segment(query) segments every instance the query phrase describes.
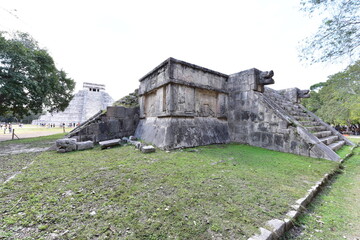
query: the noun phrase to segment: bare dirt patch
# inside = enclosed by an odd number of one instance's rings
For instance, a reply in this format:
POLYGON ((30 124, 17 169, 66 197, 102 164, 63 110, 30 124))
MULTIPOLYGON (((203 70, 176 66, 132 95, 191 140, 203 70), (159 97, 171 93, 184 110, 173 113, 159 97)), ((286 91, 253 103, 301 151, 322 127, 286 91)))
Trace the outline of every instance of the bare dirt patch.
POLYGON ((0 156, 3 156, 11 154, 30 153, 41 152, 45 151, 49 149, 49 146, 43 147, 32 147, 28 145, 22 144, 14 144, 6 147, 5 149, 3 148, 0 149, 0 156))

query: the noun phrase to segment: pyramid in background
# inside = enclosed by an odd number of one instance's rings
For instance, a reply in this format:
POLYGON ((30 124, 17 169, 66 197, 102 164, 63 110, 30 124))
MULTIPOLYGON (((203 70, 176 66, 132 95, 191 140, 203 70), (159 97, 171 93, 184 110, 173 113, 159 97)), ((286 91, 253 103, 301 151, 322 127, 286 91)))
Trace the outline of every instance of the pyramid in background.
POLYGON ((57 126, 64 123, 67 125, 76 125, 85 121, 94 115, 101 110, 105 110, 107 106, 111 106, 114 101, 109 94, 105 92, 105 85, 101 84, 97 84, 84 82, 83 85, 83 89, 76 93, 66 109, 62 112, 52 113, 48 113, 44 115, 40 116, 40 118, 36 120, 33 120, 32 124, 38 125, 43 124, 54 124, 57 126))

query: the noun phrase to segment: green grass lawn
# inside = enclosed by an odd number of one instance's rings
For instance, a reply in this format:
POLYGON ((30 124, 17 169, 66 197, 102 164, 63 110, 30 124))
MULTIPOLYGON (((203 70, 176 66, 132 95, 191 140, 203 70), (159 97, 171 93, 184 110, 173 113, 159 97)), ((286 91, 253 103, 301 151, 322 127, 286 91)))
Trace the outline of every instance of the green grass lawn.
POLYGON ((308 158, 244 145, 229 144, 209 146, 168 152, 158 150, 151 154, 142 154, 131 146, 125 146, 101 151, 98 147, 92 150, 62 154, 54 152, 45 152, 37 156, 33 164, 12 180, 0 187, 0 236, 10 239, 45 239, 57 236, 62 239, 207 239, 215 238, 224 239, 246 239, 256 233, 257 229, 273 218, 283 218, 295 201, 304 196, 309 188, 325 174, 333 170, 338 163, 325 160, 308 158))
POLYGON ((25 139, 15 140, 0 142, 0 183, 4 182, 8 178, 13 175, 17 172, 21 171, 21 169, 31 163, 41 152, 35 152, 15 154, 8 154, 4 155, 5 151, 14 150, 19 150, 31 148, 50 148, 54 144, 56 140, 64 136, 62 132, 61 134, 56 134, 42 137, 25 139))
POLYGON ((350 137, 352 136, 348 137, 349 140, 356 144, 360 144, 360 137, 350 137))
POLYGON ((298 224, 297 233, 292 232, 292 235, 284 239, 354 239, 360 239, 360 225, 359 221, 360 217, 360 192, 359 188, 360 176, 360 149, 359 147, 354 150, 354 155, 344 162, 344 168, 341 174, 337 175, 309 207, 308 211, 303 214, 299 219, 298 224))

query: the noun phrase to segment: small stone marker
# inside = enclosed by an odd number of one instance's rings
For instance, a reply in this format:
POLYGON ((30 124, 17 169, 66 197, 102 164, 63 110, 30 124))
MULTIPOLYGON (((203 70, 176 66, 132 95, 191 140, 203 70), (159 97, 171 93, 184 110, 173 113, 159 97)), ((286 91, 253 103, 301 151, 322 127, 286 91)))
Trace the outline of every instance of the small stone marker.
POLYGON ((56 141, 57 152, 62 153, 74 151, 77 149, 76 143, 76 139, 66 138, 65 139, 61 139, 57 140, 56 141))
POLYGON ((77 150, 85 150, 94 148, 94 143, 91 141, 86 141, 84 142, 76 142, 77 150))
POLYGON ((136 148, 140 150, 142 148, 143 144, 141 142, 137 142, 135 145, 136 148))
POLYGON ((120 144, 121 139, 113 139, 111 140, 110 140, 99 142, 99 144, 101 148, 101 149, 105 149, 110 147, 119 146, 120 144))
POLYGON ((144 153, 148 153, 155 152, 155 148, 153 146, 149 145, 147 146, 142 146, 140 150, 144 153))

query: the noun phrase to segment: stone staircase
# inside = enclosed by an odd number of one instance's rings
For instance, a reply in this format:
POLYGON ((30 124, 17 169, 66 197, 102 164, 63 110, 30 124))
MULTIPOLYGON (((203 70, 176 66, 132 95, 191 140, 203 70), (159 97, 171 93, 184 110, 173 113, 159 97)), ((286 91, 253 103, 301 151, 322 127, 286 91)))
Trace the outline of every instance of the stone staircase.
MULTIPOLYGON (((298 103, 294 103, 274 90, 271 89, 267 94, 264 94, 281 113, 281 114, 286 116, 291 122, 295 123, 296 126, 301 127, 308 133, 305 133, 317 142, 323 143, 327 148, 333 152, 331 155, 335 156, 334 153, 338 156, 335 152, 345 145, 355 145, 343 136, 337 131, 332 127, 324 122, 314 114, 298 103)), ((341 157, 335 158, 330 160, 338 161, 341 157)))
POLYGON ((307 111, 297 103, 288 103, 282 102, 282 106, 286 108, 292 108, 291 111, 288 111, 289 114, 294 117, 294 119, 298 121, 298 123, 306 129, 323 143, 330 148, 335 152, 347 143, 344 140, 340 139, 339 136, 329 129, 329 126, 324 125, 316 119, 309 115, 307 111))

